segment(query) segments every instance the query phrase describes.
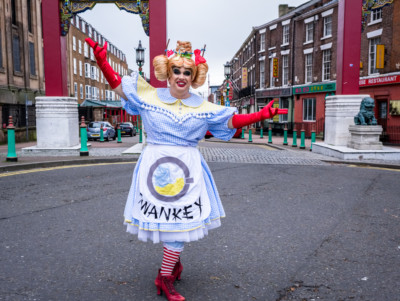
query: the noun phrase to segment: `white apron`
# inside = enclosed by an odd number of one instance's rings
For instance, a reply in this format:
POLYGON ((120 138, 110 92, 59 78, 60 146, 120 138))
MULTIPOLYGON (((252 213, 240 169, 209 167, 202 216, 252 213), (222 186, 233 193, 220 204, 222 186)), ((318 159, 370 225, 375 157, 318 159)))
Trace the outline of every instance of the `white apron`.
POLYGON ((192 147, 157 145, 148 145, 143 152, 138 174, 139 181, 134 199, 133 213, 133 217, 142 222, 157 223, 185 223, 198 222, 206 219, 210 214, 211 208, 203 177, 200 154, 196 148, 192 147))

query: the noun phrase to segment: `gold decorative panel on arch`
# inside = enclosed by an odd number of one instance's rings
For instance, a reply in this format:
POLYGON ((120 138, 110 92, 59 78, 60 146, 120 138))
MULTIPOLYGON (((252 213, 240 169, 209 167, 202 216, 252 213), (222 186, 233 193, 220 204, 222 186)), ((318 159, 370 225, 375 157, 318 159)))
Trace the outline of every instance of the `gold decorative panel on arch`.
POLYGON ((107 3, 114 3, 120 10, 124 10, 130 13, 137 14, 140 16, 142 22, 143 28, 147 36, 149 36, 149 0, 120 0, 116 1, 104 0, 94 0, 90 1, 86 0, 60 0, 60 5, 61 23, 62 35, 66 35, 68 32, 71 18, 77 14, 93 8, 96 4, 107 3))

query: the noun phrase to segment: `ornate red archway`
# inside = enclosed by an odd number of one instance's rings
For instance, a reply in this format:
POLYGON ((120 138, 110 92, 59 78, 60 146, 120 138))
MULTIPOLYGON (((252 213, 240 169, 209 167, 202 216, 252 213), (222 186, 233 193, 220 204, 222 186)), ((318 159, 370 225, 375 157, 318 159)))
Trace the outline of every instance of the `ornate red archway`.
MULTIPOLYGON (((42 11, 44 54, 45 73, 46 85, 46 96, 68 96, 67 81, 66 37, 69 27, 69 23, 74 14, 93 8, 96 4, 103 3, 115 3, 119 8, 134 14, 139 14, 142 20, 143 27, 150 40, 150 63, 155 56, 164 52, 166 43, 166 0, 121 0, 117 1, 103 0, 42 0, 42 11)), ((155 79, 152 65, 150 65, 150 83, 155 87, 165 87, 166 83, 160 82, 155 79)))

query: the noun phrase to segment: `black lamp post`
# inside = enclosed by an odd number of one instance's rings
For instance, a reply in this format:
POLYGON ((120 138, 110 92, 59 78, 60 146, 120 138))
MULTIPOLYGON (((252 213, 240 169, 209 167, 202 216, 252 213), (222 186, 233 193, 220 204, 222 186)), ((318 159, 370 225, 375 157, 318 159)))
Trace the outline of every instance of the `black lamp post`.
MULTIPOLYGON (((142 71, 142 67, 144 63, 144 54, 145 48, 142 47, 141 40, 139 40, 139 44, 137 48, 135 48, 136 52, 136 62, 139 67, 139 73, 141 77, 143 75, 142 71)), ((143 142, 143 129, 141 120, 140 115, 137 122, 137 127, 139 126, 139 144, 143 142), (139 122, 141 124, 139 125, 138 124, 139 122)))
POLYGON ((225 106, 230 106, 229 97, 229 79, 231 75, 231 66, 232 66, 229 62, 225 62, 227 63, 224 66, 224 74, 226 78, 227 86, 226 91, 226 95, 225 106))
POLYGON ((135 48, 136 52, 136 63, 138 64, 139 68, 139 74, 142 75, 142 67, 144 63, 145 59, 144 58, 144 54, 145 48, 142 47, 141 40, 139 40, 139 44, 137 48, 135 48))

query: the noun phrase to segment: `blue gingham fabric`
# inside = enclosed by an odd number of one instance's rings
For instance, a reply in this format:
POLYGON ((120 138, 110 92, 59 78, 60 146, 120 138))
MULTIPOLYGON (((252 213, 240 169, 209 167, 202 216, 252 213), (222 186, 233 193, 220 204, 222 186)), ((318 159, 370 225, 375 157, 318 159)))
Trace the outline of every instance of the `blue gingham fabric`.
MULTIPOLYGON (((127 112, 135 115, 140 114, 147 134, 147 144, 172 145, 195 147, 208 130, 216 137, 223 140, 230 140, 237 129, 228 129, 228 121, 236 111, 236 108, 220 106, 212 104, 193 94, 188 98, 182 100, 173 98, 167 88, 156 89, 147 84, 136 72, 131 75, 123 77, 122 82, 123 91, 128 99, 122 99, 122 103, 127 112)), ((200 222, 192 223, 145 223, 132 217, 133 198, 138 190, 138 172, 141 162, 142 155, 138 161, 133 174, 133 178, 124 213, 127 231, 138 235, 139 239, 145 241, 149 239, 156 243, 160 241, 167 242, 187 242, 199 239, 207 235, 208 230, 220 226, 220 220, 225 214, 214 180, 208 166, 203 157, 201 157, 201 165, 206 188, 211 204, 211 212, 208 218, 200 222)))

